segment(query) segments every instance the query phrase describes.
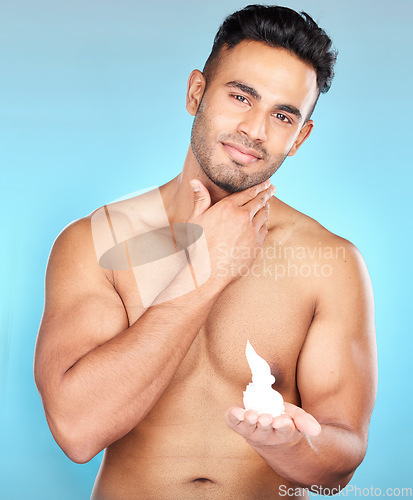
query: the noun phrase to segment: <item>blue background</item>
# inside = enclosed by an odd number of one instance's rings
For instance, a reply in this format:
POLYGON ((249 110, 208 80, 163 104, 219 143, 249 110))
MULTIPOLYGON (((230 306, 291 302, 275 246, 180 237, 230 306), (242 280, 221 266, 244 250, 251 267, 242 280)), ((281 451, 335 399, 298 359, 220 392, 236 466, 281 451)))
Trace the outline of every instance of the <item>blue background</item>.
MULTIPOLYGON (((0 137, 2 248, 0 367, 1 396, 0 495, 3 499, 80 500, 89 498, 101 456, 84 465, 73 464, 56 445, 48 429, 32 374, 33 351, 42 311, 44 271, 52 242, 65 225, 113 199, 146 187, 164 183, 179 173, 186 153, 192 120, 184 108, 187 77, 193 68, 202 68, 218 25, 228 13, 246 5, 238 0, 210 1, 54 0, 0 1, 0 137)), ((410 145, 412 66, 411 62, 413 2, 301 0, 282 4, 309 12, 331 35, 340 53, 331 93, 321 97, 314 118, 317 128, 296 156, 288 159, 272 179, 280 198, 358 246, 367 261, 375 293, 380 378, 377 402, 372 420, 368 453, 351 482, 359 488, 398 488, 412 486, 411 293, 411 175, 410 145)))

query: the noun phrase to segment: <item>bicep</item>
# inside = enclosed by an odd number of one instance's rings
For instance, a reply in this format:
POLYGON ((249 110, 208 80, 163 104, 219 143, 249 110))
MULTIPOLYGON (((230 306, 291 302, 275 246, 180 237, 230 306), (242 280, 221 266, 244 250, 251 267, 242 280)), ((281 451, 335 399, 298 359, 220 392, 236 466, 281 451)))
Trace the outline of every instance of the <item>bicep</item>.
POLYGON ((321 423, 341 426, 357 433, 364 439, 367 435, 368 426, 375 398, 377 378, 373 296, 367 270, 363 260, 355 247, 348 245, 345 260, 334 263, 332 275, 324 280, 319 288, 316 311, 301 352, 297 367, 297 382, 303 408, 314 416, 321 423))
POLYGON ((121 299, 103 271, 98 265, 93 245, 89 221, 84 218, 65 229, 55 242, 50 256, 46 274, 45 307, 37 339, 35 359, 35 379, 41 393, 53 391, 58 385, 60 377, 83 356, 128 327, 127 315, 121 299))

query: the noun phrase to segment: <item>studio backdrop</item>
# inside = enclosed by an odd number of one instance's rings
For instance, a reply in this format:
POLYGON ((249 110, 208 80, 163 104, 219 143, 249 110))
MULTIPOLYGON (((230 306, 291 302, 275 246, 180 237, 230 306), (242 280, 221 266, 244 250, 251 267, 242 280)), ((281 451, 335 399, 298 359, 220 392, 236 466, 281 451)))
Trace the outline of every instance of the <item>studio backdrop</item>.
MULTIPOLYGON (((188 146, 192 121, 185 108, 186 79, 193 68, 202 69, 216 31, 225 16, 247 4, 236 0, 183 1, 97 0, 0 0, 0 148, 2 228, 1 246, 2 268, 0 311, 1 497, 7 500, 85 500, 89 497, 102 455, 83 465, 73 464, 53 441, 33 379, 33 353, 44 300, 44 274, 50 249, 58 233, 70 222, 111 201, 144 188, 161 185, 180 173, 188 146)), ((282 5, 307 12, 330 34, 339 53, 335 79, 329 93, 321 96, 314 115, 315 127, 311 137, 294 157, 288 158, 272 179, 280 199, 319 221, 323 226, 354 243, 364 256, 371 276, 375 297, 379 363, 379 391, 372 419, 367 456, 354 475, 347 496, 377 495, 412 487, 412 388, 411 353, 413 333, 411 323, 411 216, 412 170, 411 149, 412 27, 413 3, 409 0, 337 0, 286 0, 282 5)))

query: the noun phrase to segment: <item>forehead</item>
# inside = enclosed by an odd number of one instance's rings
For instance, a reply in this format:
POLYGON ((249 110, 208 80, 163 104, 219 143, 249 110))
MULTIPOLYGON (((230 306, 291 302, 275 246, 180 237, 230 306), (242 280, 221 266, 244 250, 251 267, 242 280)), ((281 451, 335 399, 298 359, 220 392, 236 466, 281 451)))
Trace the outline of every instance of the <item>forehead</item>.
POLYGON ((250 41, 243 41, 230 50, 223 48, 220 55, 221 57, 213 79, 215 84, 224 85, 228 82, 237 80, 254 87, 263 98, 274 99, 294 99, 291 103, 297 105, 301 109, 308 104, 311 106, 317 94, 317 76, 313 67, 299 59, 298 57, 284 49, 272 47, 262 42, 250 41))

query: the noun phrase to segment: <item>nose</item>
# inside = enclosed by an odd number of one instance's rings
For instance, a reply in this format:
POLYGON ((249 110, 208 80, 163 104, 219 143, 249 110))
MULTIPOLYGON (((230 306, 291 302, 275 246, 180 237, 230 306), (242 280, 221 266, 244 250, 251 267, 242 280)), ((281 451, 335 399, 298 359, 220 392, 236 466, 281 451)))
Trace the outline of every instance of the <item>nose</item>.
POLYGON ((238 132, 242 134, 247 136, 251 141, 256 141, 265 142, 267 138, 266 133, 266 118, 265 114, 255 109, 251 109, 243 114, 242 119, 238 126, 238 132))

